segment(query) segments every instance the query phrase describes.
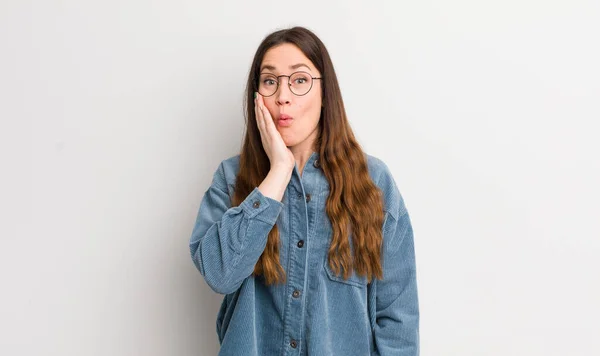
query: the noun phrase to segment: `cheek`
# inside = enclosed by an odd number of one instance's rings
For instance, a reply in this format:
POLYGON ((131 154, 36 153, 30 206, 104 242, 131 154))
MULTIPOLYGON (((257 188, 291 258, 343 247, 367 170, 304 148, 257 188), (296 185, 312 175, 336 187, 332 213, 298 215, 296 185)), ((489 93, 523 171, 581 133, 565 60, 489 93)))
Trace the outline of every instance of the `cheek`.
POLYGON ((315 98, 308 101, 307 101, 303 104, 302 111, 304 116, 311 119, 309 120, 312 122, 317 122, 320 116, 321 108, 321 102, 319 98, 315 98))
POLYGON ((272 118, 275 118, 275 116, 278 112, 278 108, 277 105, 274 100, 268 100, 264 99, 265 106, 268 110, 272 118))
POLYGON ((304 98, 307 99, 300 102, 299 103, 299 107, 303 114, 307 115, 318 115, 320 112, 321 104, 321 100, 320 96, 316 95, 309 98, 304 98))

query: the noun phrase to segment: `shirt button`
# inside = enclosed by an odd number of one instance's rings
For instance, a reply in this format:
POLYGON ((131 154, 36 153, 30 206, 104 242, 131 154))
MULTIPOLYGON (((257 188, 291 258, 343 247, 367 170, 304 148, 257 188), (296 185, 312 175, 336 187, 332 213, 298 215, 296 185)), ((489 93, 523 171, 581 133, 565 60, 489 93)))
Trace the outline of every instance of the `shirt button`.
POLYGON ((320 164, 317 158, 313 163, 313 165, 315 168, 319 168, 320 166, 320 164))
POLYGON ((297 343, 296 341, 292 339, 290 342, 290 346, 293 348, 296 348, 297 347, 297 343))
POLYGON ((311 196, 308 192, 306 195, 306 202, 310 202, 311 198, 311 196))
POLYGON ((302 240, 298 241, 297 246, 300 248, 302 248, 304 244, 304 242, 305 241, 302 240))
POLYGON ((253 207, 255 208, 258 208, 260 205, 260 201, 256 201, 253 203, 253 207))
POLYGON ((292 295, 293 295, 294 298, 298 298, 300 296, 300 292, 301 291, 295 290, 292 295))

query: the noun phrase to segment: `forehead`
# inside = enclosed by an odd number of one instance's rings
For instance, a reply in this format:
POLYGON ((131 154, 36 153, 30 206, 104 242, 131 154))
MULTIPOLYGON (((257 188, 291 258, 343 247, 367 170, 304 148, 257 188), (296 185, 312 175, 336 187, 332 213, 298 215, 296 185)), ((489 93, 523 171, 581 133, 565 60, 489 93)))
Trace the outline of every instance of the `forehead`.
POLYGON ((286 43, 271 48, 266 52, 263 58, 260 69, 261 72, 266 71, 278 73, 285 73, 291 70, 299 70, 308 71, 312 73, 318 73, 318 71, 314 65, 304 54, 298 47, 292 44, 286 43))

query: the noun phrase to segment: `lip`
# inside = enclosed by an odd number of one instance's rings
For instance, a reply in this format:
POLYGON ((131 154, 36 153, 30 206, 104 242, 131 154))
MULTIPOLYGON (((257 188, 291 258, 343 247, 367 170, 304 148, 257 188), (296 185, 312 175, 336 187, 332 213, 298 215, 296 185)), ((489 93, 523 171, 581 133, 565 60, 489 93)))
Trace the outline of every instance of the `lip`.
POLYGON ((277 122, 279 126, 286 127, 290 126, 292 123, 293 119, 291 116, 284 114, 280 114, 278 117, 277 122))

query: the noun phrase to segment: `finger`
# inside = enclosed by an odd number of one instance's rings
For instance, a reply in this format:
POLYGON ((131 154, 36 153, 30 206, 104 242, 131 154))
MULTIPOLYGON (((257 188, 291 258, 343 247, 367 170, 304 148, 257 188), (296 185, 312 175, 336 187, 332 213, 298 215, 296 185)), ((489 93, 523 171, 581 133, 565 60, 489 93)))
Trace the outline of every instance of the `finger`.
POLYGON ((271 116, 268 110, 269 109, 263 108, 263 113, 265 129, 269 132, 270 132, 274 135, 278 135, 279 133, 271 116))
POLYGON ((264 122, 261 110, 260 109, 258 101, 258 98, 255 98, 254 101, 254 108, 257 124, 258 128, 261 133, 261 136, 263 131, 264 133, 264 122))
POLYGON ((264 99, 263 97, 259 95, 260 99, 259 104, 260 109, 261 109, 263 120, 264 118, 264 124, 265 128, 275 128, 272 116, 264 104, 264 99))
POLYGON ((258 105, 260 114, 261 115, 262 127, 266 135, 268 136, 272 129, 275 129, 273 123, 270 113, 264 104, 264 99, 259 93, 258 97, 259 103, 258 105))

